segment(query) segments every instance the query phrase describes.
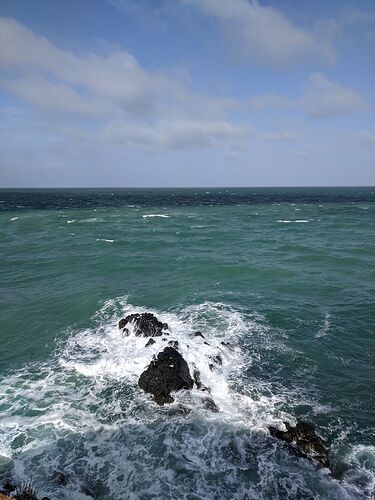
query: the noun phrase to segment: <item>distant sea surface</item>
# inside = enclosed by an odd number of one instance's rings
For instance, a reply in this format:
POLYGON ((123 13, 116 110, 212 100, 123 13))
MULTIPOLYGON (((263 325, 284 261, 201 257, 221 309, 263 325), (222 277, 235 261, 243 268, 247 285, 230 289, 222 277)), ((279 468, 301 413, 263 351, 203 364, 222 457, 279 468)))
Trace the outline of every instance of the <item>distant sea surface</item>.
POLYGON ((187 499, 240 499, 374 499, 375 485, 375 188, 207 188, 203 189, 100 189, 0 190, 0 482, 32 480, 39 496, 54 499, 187 499), (179 340, 181 352, 191 367, 196 366, 221 412, 214 413, 204 408, 200 391, 176 393, 176 403, 159 407, 137 387, 137 379, 153 357, 165 344, 162 339, 147 349, 143 338, 125 337, 117 328, 118 319, 131 312, 151 311, 170 327, 172 340, 179 340), (311 422, 328 443, 334 474, 302 458, 269 436, 268 426, 299 419, 311 422), (209 369, 210 360, 220 351, 222 365, 209 369), (191 334, 199 329, 208 342, 191 334), (223 349, 222 342, 230 342, 232 349, 223 349))

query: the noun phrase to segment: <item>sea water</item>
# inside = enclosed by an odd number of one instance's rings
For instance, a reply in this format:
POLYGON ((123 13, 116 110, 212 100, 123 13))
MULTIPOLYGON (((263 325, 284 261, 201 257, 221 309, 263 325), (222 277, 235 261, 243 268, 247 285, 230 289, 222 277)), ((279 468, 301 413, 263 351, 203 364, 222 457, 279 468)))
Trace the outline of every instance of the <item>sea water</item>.
POLYGON ((215 189, 0 190, 0 484, 10 480, 18 484, 31 479, 39 496, 47 495, 52 499, 352 499, 373 498, 375 490, 375 190, 371 188, 219 188, 215 189), (139 375, 166 344, 162 337, 146 349, 147 339, 122 334, 116 324, 125 314, 150 311, 171 328, 168 340, 179 340, 179 349, 192 371, 196 367, 220 410, 217 414, 203 407, 204 392, 197 390, 175 393, 175 403, 159 407, 136 386, 139 375), (299 419, 313 423, 329 445, 333 473, 309 462, 269 436, 268 426, 299 419), (209 366, 219 353, 223 365, 209 366), (205 338, 192 335, 200 330, 205 338))

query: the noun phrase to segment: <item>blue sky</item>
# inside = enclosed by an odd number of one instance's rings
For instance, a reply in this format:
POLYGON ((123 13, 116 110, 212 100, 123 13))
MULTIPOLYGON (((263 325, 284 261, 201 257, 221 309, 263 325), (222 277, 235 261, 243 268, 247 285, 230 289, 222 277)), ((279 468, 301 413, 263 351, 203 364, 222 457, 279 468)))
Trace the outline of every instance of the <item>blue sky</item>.
POLYGON ((375 2, 363 0, 349 1, 294 0, 257 2, 244 0, 0 0, 0 187, 131 186, 254 186, 375 185, 375 2))

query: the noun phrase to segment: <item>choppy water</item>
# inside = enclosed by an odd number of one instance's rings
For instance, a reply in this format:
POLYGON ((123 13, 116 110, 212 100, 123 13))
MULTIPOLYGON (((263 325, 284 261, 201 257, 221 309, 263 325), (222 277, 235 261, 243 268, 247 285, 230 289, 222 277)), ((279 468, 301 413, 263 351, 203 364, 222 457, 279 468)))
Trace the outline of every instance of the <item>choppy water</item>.
POLYGON ((56 499, 352 499, 373 498, 375 490, 375 224, 375 190, 371 188, 333 189, 295 189, 112 190, 0 191, 0 484, 11 478, 17 482, 31 477, 39 494, 56 499), (174 404, 159 408, 136 385, 139 375, 165 343, 160 338, 154 346, 145 348, 145 339, 122 336, 117 327, 118 319, 129 312, 150 311, 168 323, 185 359, 200 368, 202 382, 210 387, 221 412, 215 414, 203 408, 201 392, 178 393, 174 404), (329 443, 335 476, 295 455, 268 436, 267 426, 298 417, 313 422, 329 443), (224 365, 210 372, 209 359, 220 351, 224 365), (64 472, 67 484, 56 484, 56 472, 64 472), (201 330, 210 346, 190 333, 201 330), (221 341, 231 342, 233 351, 222 347, 221 341))

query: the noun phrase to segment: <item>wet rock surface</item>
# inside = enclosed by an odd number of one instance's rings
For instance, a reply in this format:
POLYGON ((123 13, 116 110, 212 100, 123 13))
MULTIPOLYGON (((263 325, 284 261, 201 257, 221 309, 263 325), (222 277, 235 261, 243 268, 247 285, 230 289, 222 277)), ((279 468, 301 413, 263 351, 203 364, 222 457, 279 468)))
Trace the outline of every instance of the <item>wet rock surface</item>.
POLYGON ((324 467, 330 468, 330 462, 328 456, 328 451, 325 440, 318 435, 312 425, 306 422, 298 421, 295 427, 291 426, 288 422, 284 422, 287 431, 283 431, 275 427, 269 427, 269 430, 272 436, 287 443, 300 453, 305 457, 318 462, 324 467))
POLYGON ((145 347, 148 347, 156 343, 156 341, 152 338, 151 337, 145 345, 145 347))
POLYGON ((192 389, 194 384, 193 380, 190 374, 189 368, 187 363, 178 351, 172 347, 167 347, 157 355, 157 356, 149 365, 139 378, 138 383, 139 387, 148 393, 153 394, 155 401, 160 405, 173 402, 174 398, 171 396, 171 392, 186 389, 192 389))
POLYGON ((135 313, 127 316, 119 321, 118 327, 127 335, 129 334, 129 328, 131 324, 134 329, 135 336, 151 337, 155 337, 169 334, 164 330, 168 330, 168 324, 160 322, 152 313, 135 313))

